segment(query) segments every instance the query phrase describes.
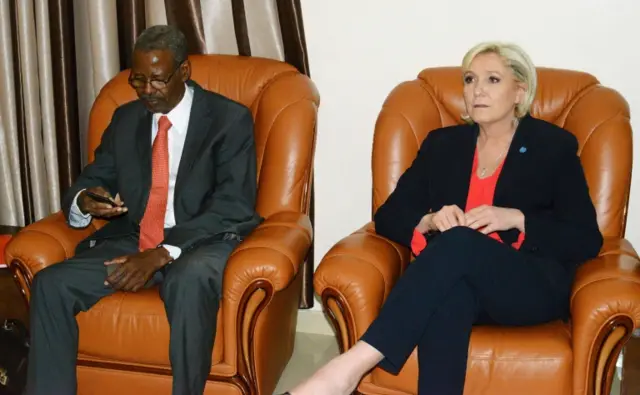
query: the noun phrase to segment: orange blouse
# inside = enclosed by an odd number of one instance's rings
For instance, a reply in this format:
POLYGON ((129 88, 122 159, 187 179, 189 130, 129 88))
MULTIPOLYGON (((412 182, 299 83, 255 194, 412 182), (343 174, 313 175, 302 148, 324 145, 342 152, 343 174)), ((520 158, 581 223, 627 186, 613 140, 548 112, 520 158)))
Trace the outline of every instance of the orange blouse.
MULTIPOLYGON (((484 178, 477 177, 478 157, 478 153, 476 149, 473 162, 472 172, 465 210, 467 212, 482 205, 493 205, 493 199, 498 179, 504 163, 504 161, 502 161, 491 176, 484 178)), ((427 242, 425 236, 417 230, 414 230, 411 245, 411 249, 416 256, 427 246, 427 242)), ((518 240, 512 244, 512 248, 519 249, 525 238, 525 233, 520 233, 518 240)), ((498 241, 502 242, 497 231, 487 235, 498 241)))

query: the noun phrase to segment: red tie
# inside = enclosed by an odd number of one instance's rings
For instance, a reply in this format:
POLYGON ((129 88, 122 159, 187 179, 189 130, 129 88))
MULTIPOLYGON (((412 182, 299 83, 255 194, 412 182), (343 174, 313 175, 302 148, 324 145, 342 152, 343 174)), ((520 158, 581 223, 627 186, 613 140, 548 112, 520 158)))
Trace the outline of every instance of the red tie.
POLYGON ((144 215, 140 224, 140 232, 139 247, 141 251, 158 246, 164 238, 164 223, 167 204, 169 185, 169 163, 168 140, 168 131, 172 125, 169 119, 165 116, 161 116, 158 122, 158 131, 153 143, 152 154, 152 180, 150 193, 144 215))

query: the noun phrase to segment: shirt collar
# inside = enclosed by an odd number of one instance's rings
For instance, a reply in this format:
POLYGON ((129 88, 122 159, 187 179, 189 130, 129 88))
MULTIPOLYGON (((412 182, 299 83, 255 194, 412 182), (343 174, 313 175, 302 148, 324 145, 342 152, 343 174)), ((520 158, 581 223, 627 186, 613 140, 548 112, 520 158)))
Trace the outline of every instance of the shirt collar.
POLYGON ((156 125, 161 115, 166 115, 170 121, 172 126, 179 134, 183 134, 187 132, 189 115, 193 100, 194 92, 193 88, 185 84, 185 92, 181 100, 171 111, 166 114, 158 113, 154 113, 154 121, 156 125))

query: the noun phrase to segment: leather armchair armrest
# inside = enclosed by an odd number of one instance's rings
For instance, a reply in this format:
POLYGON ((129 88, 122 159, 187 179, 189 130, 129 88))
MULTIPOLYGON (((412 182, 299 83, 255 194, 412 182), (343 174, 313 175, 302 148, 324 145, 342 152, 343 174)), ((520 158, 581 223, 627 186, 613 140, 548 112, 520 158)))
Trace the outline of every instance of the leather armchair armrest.
POLYGON ((267 281, 275 291, 279 291, 287 287, 295 277, 310 248, 312 240, 312 229, 309 217, 305 214, 294 212, 281 212, 271 216, 263 222, 247 237, 240 244, 232 254, 225 270, 224 283, 224 296, 229 301, 239 301, 247 287, 254 281, 260 279, 267 281))
POLYGON ((62 212, 57 212, 26 227, 12 238, 5 251, 6 262, 10 265, 16 261, 22 262, 32 275, 45 267, 71 257, 75 254, 75 249, 78 244, 96 230, 95 224, 91 223, 88 227, 81 229, 74 229, 68 225, 62 212))
POLYGON ((224 316, 224 332, 231 335, 225 336, 225 357, 231 361, 235 358, 236 340, 247 343, 243 346, 246 350, 251 341, 249 337, 253 332, 252 328, 260 314, 274 299, 280 302, 284 299, 288 299, 297 306, 299 298, 299 289, 293 284, 301 265, 305 260, 311 246, 313 234, 310 220, 307 214, 295 212, 281 212, 272 215, 263 222, 247 237, 242 241, 231 255, 224 273, 223 286, 222 308, 224 316))
POLYGON ((592 375, 600 376, 607 369, 607 365, 615 363, 619 352, 631 335, 632 330, 640 325, 640 260, 630 243, 626 240, 610 238, 606 240, 599 256, 581 266, 577 272, 572 291, 571 301, 572 335, 574 358, 574 393, 590 392, 585 389, 597 382, 592 375))
POLYGON ((14 236, 5 249, 5 259, 10 268, 15 274, 25 296, 29 299, 29 288, 34 275, 43 268, 73 256, 78 243, 87 237, 96 230, 95 223, 90 224, 87 228, 75 229, 69 227, 62 212, 57 212, 22 229, 18 234, 14 236))
POLYGON ((314 275, 314 286, 316 293, 322 297, 323 306, 338 333, 341 348, 345 350, 352 346, 357 338, 361 336, 378 314, 382 304, 410 261, 410 250, 374 233, 373 223, 370 223, 338 242, 324 257, 314 275))

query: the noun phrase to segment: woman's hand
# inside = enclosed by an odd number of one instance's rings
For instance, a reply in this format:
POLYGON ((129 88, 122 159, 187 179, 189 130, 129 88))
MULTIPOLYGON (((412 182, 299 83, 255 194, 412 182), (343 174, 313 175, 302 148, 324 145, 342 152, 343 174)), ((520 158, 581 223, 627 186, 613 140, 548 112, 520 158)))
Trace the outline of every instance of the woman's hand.
POLYGON ((498 231, 503 231, 516 228, 524 233, 524 215, 520 210, 493 206, 484 205, 473 209, 465 214, 466 220, 466 226, 480 231, 485 234, 489 234, 498 231))
POLYGON ((438 231, 443 232, 456 226, 465 226, 466 221, 464 212, 456 205, 451 205, 447 206, 443 206, 438 212, 425 215, 421 220, 417 228, 420 233, 426 233, 432 231, 438 231))

